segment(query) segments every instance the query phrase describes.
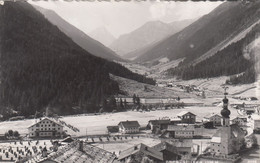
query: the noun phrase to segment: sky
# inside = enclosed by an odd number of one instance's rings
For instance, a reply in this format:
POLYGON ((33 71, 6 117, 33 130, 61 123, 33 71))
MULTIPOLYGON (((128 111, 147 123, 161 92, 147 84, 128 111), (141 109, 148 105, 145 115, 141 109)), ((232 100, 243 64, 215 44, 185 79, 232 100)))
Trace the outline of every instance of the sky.
POLYGON ((108 2, 104 1, 93 0, 91 3, 90 0, 80 1, 73 1, 69 2, 62 0, 58 0, 54 1, 51 0, 47 1, 28 1, 32 4, 37 5, 44 8, 53 10, 64 19, 81 30, 87 34, 95 30, 95 29, 105 27, 114 37, 118 38, 120 35, 131 32, 144 24, 149 21, 154 21, 159 20, 168 23, 181 20, 188 19, 192 19, 197 18, 210 12, 222 2, 208 2, 210 1, 202 2, 177 2, 173 1, 167 2, 153 0, 141 1, 132 0, 127 2, 123 1, 117 2, 112 0, 108 2))

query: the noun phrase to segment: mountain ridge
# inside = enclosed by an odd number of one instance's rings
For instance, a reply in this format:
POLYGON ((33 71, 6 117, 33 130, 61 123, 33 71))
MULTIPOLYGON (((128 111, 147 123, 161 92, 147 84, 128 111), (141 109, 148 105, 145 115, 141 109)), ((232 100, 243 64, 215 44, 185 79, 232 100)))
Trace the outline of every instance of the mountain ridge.
POLYGON ((259 12, 260 5, 259 1, 253 1, 248 3, 244 2, 225 2, 217 7, 213 11, 206 15, 205 15, 181 31, 169 37, 149 50, 137 59, 137 60, 141 62, 145 62, 151 60, 162 57, 166 57, 172 60, 186 57, 185 62, 187 63, 193 60, 206 52, 233 33, 240 31, 244 29, 252 24, 259 19, 259 12))
MULTIPOLYGON (((129 33, 120 36, 116 41, 111 44, 110 48, 118 52, 118 54, 122 56, 123 57, 128 54, 130 53, 151 45, 158 42, 163 39, 172 34, 177 32, 185 27, 194 21, 189 19, 188 20, 184 20, 170 23, 165 23, 161 21, 151 21, 147 22, 143 25, 135 30, 129 33)), ((135 55, 138 56, 138 54, 135 55)))
POLYGON ((55 25, 63 32, 71 38, 76 43, 84 49, 94 55, 103 58, 108 59, 112 61, 115 60, 119 61, 123 61, 124 60, 113 51, 98 41, 92 38, 85 33, 69 23, 52 10, 45 9, 41 7, 34 5, 33 5, 36 9, 42 13, 51 23, 55 25))

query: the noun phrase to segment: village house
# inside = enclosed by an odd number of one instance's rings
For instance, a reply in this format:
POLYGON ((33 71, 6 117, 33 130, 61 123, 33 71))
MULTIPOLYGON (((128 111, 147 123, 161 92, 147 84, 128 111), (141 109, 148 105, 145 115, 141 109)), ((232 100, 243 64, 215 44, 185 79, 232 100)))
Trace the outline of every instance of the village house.
POLYGON ((149 147, 144 144, 140 143, 142 144, 136 145, 121 152, 120 153, 118 159, 120 162, 124 163, 129 161, 129 162, 133 161, 134 162, 141 162, 144 156, 153 161, 157 163, 162 163, 164 162, 163 157, 163 153, 158 151, 153 148, 149 147))
POLYGON ((38 122, 34 124, 28 128, 29 133, 29 137, 31 138, 38 137, 61 137, 63 134, 63 126, 57 122, 49 118, 46 117, 44 118, 38 122))
POLYGON ((179 153, 178 155, 177 147, 176 147, 173 145, 165 141, 163 142, 162 142, 152 147, 154 149, 157 151, 162 152, 163 154, 163 160, 166 161, 174 161, 179 160, 181 159, 181 155, 179 153))
POLYGON ((211 114, 210 114, 204 117, 203 121, 206 122, 212 122, 213 124, 213 126, 221 126, 222 117, 220 115, 213 113, 211 114))
POLYGON ((167 129, 168 125, 171 123, 170 119, 160 119, 158 120, 150 120, 148 123, 147 128, 152 130, 153 131, 155 130, 153 129, 157 129, 156 128, 160 130, 167 129))
POLYGON ((196 120, 196 115, 190 112, 186 111, 184 111, 180 112, 178 115, 177 113, 177 117, 181 119, 182 123, 193 124, 195 124, 196 120))
POLYGON ((232 124, 237 124, 239 126, 246 126, 247 124, 247 118, 245 117, 237 117, 231 120, 232 124))
POLYGON ((124 134, 134 133, 138 133, 140 130, 140 123, 139 125, 138 121, 121 121, 118 125, 119 129, 119 133, 120 132, 124 134))
POLYGON ((180 156, 181 154, 181 160, 190 160, 192 151, 192 148, 193 144, 192 139, 171 139, 169 140, 169 139, 165 141, 167 142, 175 147, 176 147, 177 152, 180 156))
POLYGON ((169 125, 167 129, 167 131, 171 132, 172 133, 172 137, 175 138, 179 139, 180 138, 193 138, 195 129, 193 125, 169 125))

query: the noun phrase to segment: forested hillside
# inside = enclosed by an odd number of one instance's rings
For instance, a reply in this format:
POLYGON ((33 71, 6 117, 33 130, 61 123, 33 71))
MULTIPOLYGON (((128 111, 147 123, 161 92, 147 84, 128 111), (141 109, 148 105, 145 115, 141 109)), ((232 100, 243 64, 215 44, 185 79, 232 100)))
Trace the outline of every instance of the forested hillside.
POLYGON ((255 81, 254 61, 254 55, 249 51, 246 57, 245 53, 246 46, 248 46, 251 42, 255 40, 257 35, 260 31, 260 24, 257 24, 245 37, 237 42, 233 43, 222 50, 217 52, 215 55, 195 65, 187 65, 180 63, 178 67, 168 70, 168 74, 171 75, 177 76, 182 79, 187 80, 197 78, 205 78, 216 77, 224 75, 231 75, 243 73, 237 77, 232 77, 229 83, 237 84, 240 83, 250 83, 255 81))
POLYGON ((173 60, 181 58, 185 58, 184 63, 188 64, 201 56, 216 46, 224 40, 232 38, 242 31, 246 29, 260 19, 260 1, 256 0, 252 0, 248 1, 225 2, 208 14, 202 17, 181 31, 169 37, 147 51, 141 56, 137 60, 141 62, 150 61, 160 58, 166 57, 171 60, 173 60))
POLYGON ((25 2, 5 2, 5 4, 0 6, 0 55, 0 64, 1 68, 0 101, 1 106, 0 110, 0 114, 7 114, 7 110, 15 110, 26 116, 34 114, 36 111, 41 111, 48 106, 55 108, 56 113, 63 114, 71 114, 77 112, 71 108, 78 105, 81 112, 96 112, 102 100, 113 94, 117 94, 119 90, 118 84, 109 78, 109 73, 119 76, 125 77, 147 83, 154 84, 153 79, 147 79, 140 75, 133 73, 121 65, 94 56, 84 50, 75 43, 55 26, 50 23, 42 14, 35 10, 32 6, 25 2))

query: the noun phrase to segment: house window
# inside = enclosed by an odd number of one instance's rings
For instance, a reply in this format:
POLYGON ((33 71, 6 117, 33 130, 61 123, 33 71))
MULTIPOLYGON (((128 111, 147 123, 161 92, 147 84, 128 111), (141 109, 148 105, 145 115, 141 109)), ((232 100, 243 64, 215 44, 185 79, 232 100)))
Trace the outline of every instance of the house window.
POLYGON ((39 124, 36 124, 36 127, 39 127, 39 124))

